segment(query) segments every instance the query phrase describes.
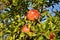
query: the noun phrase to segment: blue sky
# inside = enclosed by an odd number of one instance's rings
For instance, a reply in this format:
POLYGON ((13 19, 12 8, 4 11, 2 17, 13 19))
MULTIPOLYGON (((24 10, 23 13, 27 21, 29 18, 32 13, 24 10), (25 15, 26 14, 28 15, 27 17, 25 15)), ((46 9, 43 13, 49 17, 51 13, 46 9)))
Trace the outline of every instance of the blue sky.
POLYGON ((52 16, 55 16, 54 12, 58 11, 59 13, 60 9, 60 1, 58 4, 56 3, 52 6, 54 6, 54 8, 51 6, 45 9, 50 11, 48 12, 51 13, 52 16))
MULTIPOLYGON (((57 3, 54 3, 53 7, 54 5, 54 9, 52 6, 46 8, 46 10, 49 10, 49 12, 52 16, 53 18, 55 15, 56 10, 57 11, 60 12, 60 1, 57 5, 57 3)), ((42 20, 42 24, 43 23, 47 20, 42 20)), ((46 19, 47 17, 46 16, 42 19, 46 19)))

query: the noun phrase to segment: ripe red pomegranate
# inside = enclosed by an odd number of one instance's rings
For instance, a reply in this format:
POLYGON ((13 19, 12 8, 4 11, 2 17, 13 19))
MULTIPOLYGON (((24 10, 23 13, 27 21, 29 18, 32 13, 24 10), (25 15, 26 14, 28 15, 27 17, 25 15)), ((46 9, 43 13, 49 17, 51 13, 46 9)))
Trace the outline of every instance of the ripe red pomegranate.
POLYGON ((21 32, 30 32, 30 30, 27 25, 24 25, 21 30, 21 32))
POLYGON ((50 33, 50 39, 52 39, 56 36, 55 35, 54 33, 50 33))
POLYGON ((28 19, 34 21, 34 20, 39 18, 40 14, 38 11, 38 10, 33 9, 28 11, 26 16, 27 18, 28 19))

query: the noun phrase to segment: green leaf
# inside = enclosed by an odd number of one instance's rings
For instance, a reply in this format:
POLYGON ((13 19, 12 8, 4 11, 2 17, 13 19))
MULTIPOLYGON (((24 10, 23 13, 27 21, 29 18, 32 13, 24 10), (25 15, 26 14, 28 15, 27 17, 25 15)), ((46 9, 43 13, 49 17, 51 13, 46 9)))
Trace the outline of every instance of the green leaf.
POLYGON ((20 38, 25 36, 24 32, 23 34, 22 32, 20 35, 20 38))
POLYGON ((18 0, 12 0, 14 6, 17 6, 18 0))
POLYGON ((37 34, 30 32, 26 34, 29 34, 27 35, 31 37, 36 36, 36 35, 37 34))
POLYGON ((48 40, 49 38, 50 31, 48 30, 45 34, 44 32, 44 35, 48 40))
POLYGON ((41 37, 40 35, 40 38, 39 36, 37 40, 44 40, 42 35, 41 37))
POLYGON ((46 26, 45 29, 48 30, 49 29, 49 25, 46 21, 45 26, 46 26))
POLYGON ((20 27, 16 26, 13 32, 15 33, 16 32, 20 29, 18 28, 20 27))

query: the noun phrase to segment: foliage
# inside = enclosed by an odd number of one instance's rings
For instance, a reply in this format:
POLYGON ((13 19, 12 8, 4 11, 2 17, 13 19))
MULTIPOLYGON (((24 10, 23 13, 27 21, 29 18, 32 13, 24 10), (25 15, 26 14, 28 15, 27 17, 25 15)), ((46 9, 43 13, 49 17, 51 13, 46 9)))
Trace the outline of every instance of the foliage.
MULTIPOLYGON (((0 10, 3 10, 8 11, 6 13, 4 12, 0 13, 0 40, 49 40, 50 38, 50 33, 54 33, 55 34, 55 38, 54 36, 53 40, 60 40, 60 13, 59 15, 60 12, 55 12, 56 15, 53 17, 51 16, 47 10, 44 10, 46 7, 47 4, 48 6, 51 5, 51 1, 49 2, 48 2, 45 0, 44 1, 40 0, 1 0, 0 3, 0 4, 4 6, 1 6, 0 10), (29 6, 31 2, 32 4, 32 8, 38 10, 40 13, 39 19, 34 21, 29 21, 31 20, 26 19, 26 15, 29 10, 28 7, 31 7, 29 6), (21 32, 21 30, 23 26, 24 25, 27 24, 28 26, 29 29, 30 27, 30 32, 24 33, 26 32, 21 32), (45 18, 46 22, 42 23, 42 18, 43 20, 44 16, 47 16, 46 20, 45 18), (9 11, 8 9, 6 10, 6 8, 9 8, 9 11)), ((59 1, 55 1, 53 2, 57 2, 59 1)))

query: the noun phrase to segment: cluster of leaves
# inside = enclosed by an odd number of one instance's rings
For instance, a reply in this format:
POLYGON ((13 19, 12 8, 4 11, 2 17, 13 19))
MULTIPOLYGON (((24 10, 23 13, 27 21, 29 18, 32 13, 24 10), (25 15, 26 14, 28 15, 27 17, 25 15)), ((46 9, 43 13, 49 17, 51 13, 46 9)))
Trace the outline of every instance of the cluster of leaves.
POLYGON ((1 2, 0 2, 1 4, 4 4, 3 8, 4 7, 3 10, 6 9, 8 6, 10 10, 11 10, 5 13, 3 12, 0 14, 0 40, 49 40, 50 39, 50 33, 54 33, 55 34, 55 37, 53 38, 53 40, 60 40, 60 19, 59 18, 60 18, 60 15, 59 12, 56 12, 56 16, 53 17, 51 16, 48 11, 44 10, 42 11, 42 6, 44 5, 45 6, 46 3, 46 0, 45 1, 42 1, 42 0, 37 0, 35 1, 35 0, 29 0, 27 1, 27 0, 1 0, 1 2), (38 20, 32 21, 26 19, 26 16, 25 15, 26 15, 26 13, 28 12, 28 7, 29 7, 29 4, 27 3, 32 2, 32 6, 35 9, 39 10, 40 13, 40 16, 38 20), (24 24, 28 24, 28 27, 30 28, 31 32, 25 33, 25 32, 21 32, 22 27, 24 24), (45 16, 49 17, 45 19, 46 20, 46 22, 42 23, 42 19, 45 16), (43 12, 41 13, 41 11, 43 12), (40 10, 41 9, 41 11, 40 10))

